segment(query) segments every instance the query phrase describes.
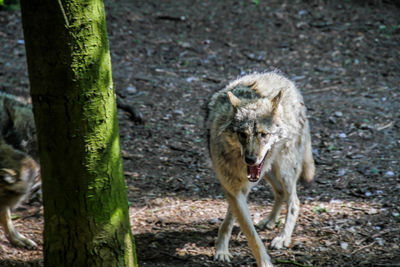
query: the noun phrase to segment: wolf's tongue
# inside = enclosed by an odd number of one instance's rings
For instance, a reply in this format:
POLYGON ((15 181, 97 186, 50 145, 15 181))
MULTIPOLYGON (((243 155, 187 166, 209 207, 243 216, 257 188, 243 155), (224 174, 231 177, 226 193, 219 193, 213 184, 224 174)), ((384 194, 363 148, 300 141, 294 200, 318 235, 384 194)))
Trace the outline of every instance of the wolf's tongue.
POLYGON ((253 178, 253 179, 257 177, 259 175, 259 171, 258 166, 248 166, 248 176, 249 178, 253 178))
POLYGON ((249 181, 254 182, 258 181, 261 171, 263 164, 263 162, 261 162, 261 164, 254 166, 247 166, 247 177, 249 181))

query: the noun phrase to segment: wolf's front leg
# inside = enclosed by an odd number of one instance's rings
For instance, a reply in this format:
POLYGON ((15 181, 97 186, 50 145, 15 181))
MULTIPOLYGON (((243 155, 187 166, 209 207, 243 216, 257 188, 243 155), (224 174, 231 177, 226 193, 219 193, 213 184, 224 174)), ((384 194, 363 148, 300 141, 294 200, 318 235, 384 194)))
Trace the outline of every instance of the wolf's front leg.
POLYGON ((266 251, 264 245, 256 231, 251 219, 250 213, 247 205, 246 196, 242 193, 239 192, 234 196, 227 194, 227 199, 232 209, 232 211, 239 223, 242 231, 245 235, 248 241, 250 247, 257 261, 258 267, 272 267, 273 265, 269 256, 266 251))
POLYGON ((33 241, 25 237, 16 230, 12 222, 10 209, 7 206, 7 208, 0 210, 0 224, 4 226, 5 233, 10 242, 14 245, 18 247, 24 247, 29 249, 33 249, 37 248, 37 244, 33 241))
POLYGON ((229 262, 232 257, 232 256, 229 252, 229 248, 228 248, 232 230, 234 222, 234 218, 232 212, 231 207, 229 206, 224 220, 218 231, 218 237, 216 242, 216 246, 215 250, 216 250, 214 258, 216 260, 229 262))

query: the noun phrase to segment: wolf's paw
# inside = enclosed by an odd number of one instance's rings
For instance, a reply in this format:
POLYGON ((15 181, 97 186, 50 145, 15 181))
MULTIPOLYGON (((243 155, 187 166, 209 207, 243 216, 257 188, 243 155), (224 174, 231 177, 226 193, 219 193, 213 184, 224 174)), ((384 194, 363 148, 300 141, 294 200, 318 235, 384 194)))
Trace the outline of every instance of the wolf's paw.
POLYGON ((272 241, 270 247, 273 249, 281 249, 283 247, 288 247, 290 245, 291 239, 290 237, 288 238, 284 236, 280 235, 277 235, 272 241))
POLYGON ((11 242, 14 246, 28 249, 32 250, 37 249, 37 245, 33 240, 23 237, 19 237, 21 238, 11 240, 11 242))
POLYGON ((257 228, 261 230, 266 228, 270 230, 274 229, 276 225, 275 221, 274 219, 270 219, 268 216, 267 218, 265 218, 259 222, 256 226, 257 228))
POLYGON ((228 250, 217 250, 214 257, 214 260, 219 261, 226 262, 230 262, 230 260, 233 256, 230 254, 228 250))

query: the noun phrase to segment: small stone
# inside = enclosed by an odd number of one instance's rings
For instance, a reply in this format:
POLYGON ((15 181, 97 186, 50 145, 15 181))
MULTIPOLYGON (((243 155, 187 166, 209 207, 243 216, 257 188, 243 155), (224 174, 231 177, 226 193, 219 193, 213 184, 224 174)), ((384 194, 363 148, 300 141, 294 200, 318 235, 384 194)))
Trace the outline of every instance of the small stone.
POLYGON ((333 116, 330 116, 328 119, 328 121, 332 124, 336 124, 337 121, 336 120, 333 116))
POLYGON ((335 176, 340 177, 341 177, 345 175, 347 172, 347 170, 343 168, 340 168, 338 171, 337 175, 335 176))
POLYGON ((396 174, 392 171, 388 171, 383 175, 386 177, 394 177, 395 175, 396 174))
POLYGON ((191 46, 192 45, 188 42, 181 42, 179 43, 181 47, 186 48, 190 48, 191 46))
POLYGON ((176 109, 175 111, 174 109, 174 114, 183 115, 184 115, 184 113, 183 109, 176 109))
POLYGON ((347 250, 348 248, 348 243, 346 242, 341 242, 340 245, 343 250, 347 250))
POLYGON ((130 94, 135 94, 137 92, 137 88, 135 86, 129 85, 126 89, 126 91, 130 94))
POLYGON ((166 162, 170 159, 167 157, 160 157, 159 159, 161 160, 159 161, 166 162))
POLYGON ((186 78, 186 81, 189 83, 191 83, 199 80, 199 78, 197 77, 190 77, 186 78))
POLYGON ((376 238, 376 240, 380 246, 383 246, 385 242, 382 238, 376 238))
POLYGON ((340 111, 337 111, 333 114, 337 117, 342 117, 343 115, 344 114, 340 111))
POLYGON ((308 14, 308 11, 306 10, 300 10, 298 13, 299 16, 302 16, 308 14))

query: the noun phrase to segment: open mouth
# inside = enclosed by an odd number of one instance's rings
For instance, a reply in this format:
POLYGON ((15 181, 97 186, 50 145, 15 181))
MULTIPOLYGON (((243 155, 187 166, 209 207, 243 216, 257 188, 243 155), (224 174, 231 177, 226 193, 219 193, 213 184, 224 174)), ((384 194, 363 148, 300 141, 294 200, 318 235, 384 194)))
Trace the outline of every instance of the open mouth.
POLYGON ((269 153, 270 152, 267 152, 260 164, 256 165, 247 165, 247 177, 250 182, 256 182, 259 180, 262 168, 264 164, 264 162, 266 158, 269 153))
POLYGON ((259 165, 247 166, 247 177, 250 182, 257 182, 259 179, 262 167, 263 167, 264 161, 264 159, 259 165))

